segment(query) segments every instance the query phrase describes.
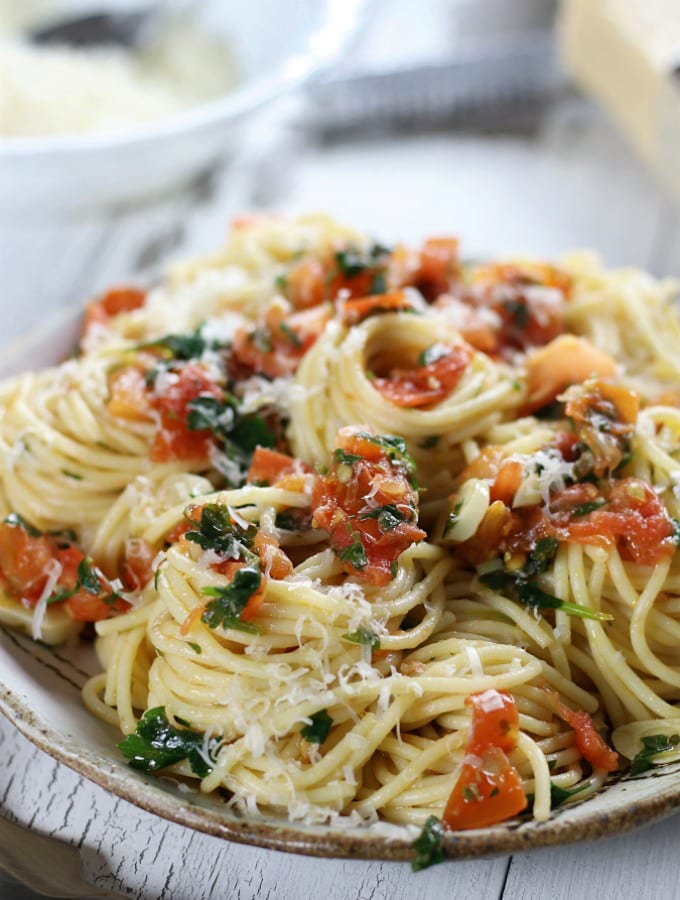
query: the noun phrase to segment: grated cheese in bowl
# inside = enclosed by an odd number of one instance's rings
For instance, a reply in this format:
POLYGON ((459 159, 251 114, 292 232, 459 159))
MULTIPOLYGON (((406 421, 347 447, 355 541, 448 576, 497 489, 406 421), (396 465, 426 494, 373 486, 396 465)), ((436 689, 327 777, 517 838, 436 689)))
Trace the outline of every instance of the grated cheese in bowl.
POLYGON ((226 93, 236 82, 234 59, 223 40, 198 29, 178 24, 165 31, 149 49, 139 55, 118 47, 76 48, 61 46, 35 46, 23 38, 20 32, 10 30, 0 37, 0 138, 89 133, 109 133, 143 123, 161 120, 179 111, 216 98, 226 93))

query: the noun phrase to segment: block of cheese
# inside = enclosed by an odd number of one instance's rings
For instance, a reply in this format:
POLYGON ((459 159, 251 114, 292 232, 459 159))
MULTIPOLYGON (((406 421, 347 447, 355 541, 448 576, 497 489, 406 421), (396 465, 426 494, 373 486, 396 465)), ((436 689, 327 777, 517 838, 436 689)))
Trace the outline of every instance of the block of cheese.
POLYGON ((600 101, 630 139, 638 151, 680 201, 680 0, 562 0, 559 22, 560 47, 565 66, 576 82, 600 101))

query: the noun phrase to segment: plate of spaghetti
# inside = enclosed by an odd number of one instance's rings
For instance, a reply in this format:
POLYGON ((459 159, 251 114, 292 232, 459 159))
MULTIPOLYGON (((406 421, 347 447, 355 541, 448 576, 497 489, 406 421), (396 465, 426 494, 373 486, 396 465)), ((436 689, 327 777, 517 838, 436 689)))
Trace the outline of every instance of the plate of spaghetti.
POLYGON ((680 320, 674 306, 675 286, 636 270, 606 271, 591 253, 575 253, 555 263, 531 259, 467 262, 455 237, 431 237, 418 248, 383 245, 322 216, 296 218, 256 217, 236 221, 225 246, 213 255, 173 266, 154 289, 119 285, 5 357, 0 388, 0 651, 3 671, 0 708, 35 743, 104 787, 162 816, 234 840, 310 854, 411 859, 418 869, 444 858, 504 852, 620 832, 673 811, 680 805, 680 381, 680 320))

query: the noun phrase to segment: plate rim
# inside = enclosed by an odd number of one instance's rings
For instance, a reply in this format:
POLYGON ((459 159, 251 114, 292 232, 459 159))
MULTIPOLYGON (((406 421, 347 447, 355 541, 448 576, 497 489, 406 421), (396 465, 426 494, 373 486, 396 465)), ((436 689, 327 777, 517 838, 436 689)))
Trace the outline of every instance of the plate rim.
MULTIPOLYGON (((249 816, 230 819, 216 811, 183 802, 159 785, 140 777, 123 763, 103 760, 98 753, 80 745, 42 720, 19 694, 2 681, 0 685, 0 712, 30 742, 51 757, 103 789, 143 810, 193 830, 241 844, 319 858, 341 858, 401 862, 413 860, 412 841, 353 830, 347 831, 319 824, 317 833, 282 819, 280 824, 269 819, 259 820, 249 816)), ((654 794, 613 810, 593 810, 577 820, 551 818, 544 822, 529 821, 504 823, 489 828, 445 833, 442 848, 446 859, 451 861, 495 856, 622 835, 671 815, 680 809, 680 781, 679 777, 676 782, 662 785, 654 794)), ((652 774, 659 778, 661 773, 657 768, 652 774)), ((615 783, 629 780, 624 776, 615 783)), ((0 655, 8 651, 0 648, 0 655)))

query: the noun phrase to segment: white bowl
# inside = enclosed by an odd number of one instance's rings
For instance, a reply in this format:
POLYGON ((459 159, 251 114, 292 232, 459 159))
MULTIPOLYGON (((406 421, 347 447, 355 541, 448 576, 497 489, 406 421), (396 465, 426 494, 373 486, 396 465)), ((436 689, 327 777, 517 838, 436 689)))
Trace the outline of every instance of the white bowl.
POLYGON ((225 39, 234 54, 239 76, 236 87, 222 97, 147 126, 138 126, 114 134, 8 138, 0 140, 0 214, 10 220, 17 215, 42 217, 82 212, 104 207, 119 206, 176 188, 219 158, 237 149, 242 127, 249 114, 336 61, 348 45, 364 17, 369 0, 241 0, 237 3, 218 4, 208 21, 213 30, 225 39))

